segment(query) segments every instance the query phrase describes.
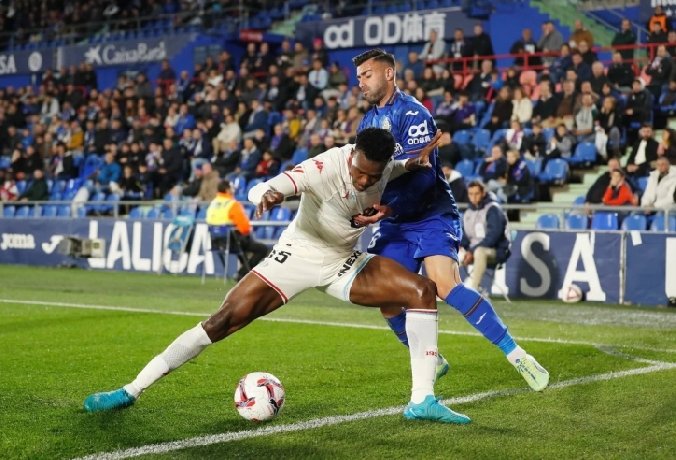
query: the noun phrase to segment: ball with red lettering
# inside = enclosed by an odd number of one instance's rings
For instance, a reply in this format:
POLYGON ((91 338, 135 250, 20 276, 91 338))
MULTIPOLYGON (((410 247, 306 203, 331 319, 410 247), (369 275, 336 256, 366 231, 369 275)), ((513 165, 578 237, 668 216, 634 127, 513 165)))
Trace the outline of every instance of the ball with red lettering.
POLYGON ((278 415, 284 404, 285 398, 285 391, 283 386, 279 379, 270 373, 260 372, 254 372, 248 374, 241 378, 237 386, 234 396, 235 406, 239 414, 244 418, 248 420, 259 422, 270 420, 278 415))

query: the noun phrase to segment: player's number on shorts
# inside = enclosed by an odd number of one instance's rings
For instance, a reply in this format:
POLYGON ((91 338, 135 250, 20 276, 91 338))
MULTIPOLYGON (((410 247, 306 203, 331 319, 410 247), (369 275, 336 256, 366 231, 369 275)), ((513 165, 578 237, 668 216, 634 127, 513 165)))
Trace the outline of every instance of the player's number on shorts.
POLYGON ((290 253, 286 251, 280 251, 272 250, 272 251, 268 257, 271 258, 281 264, 285 262, 291 254, 292 253, 290 253))

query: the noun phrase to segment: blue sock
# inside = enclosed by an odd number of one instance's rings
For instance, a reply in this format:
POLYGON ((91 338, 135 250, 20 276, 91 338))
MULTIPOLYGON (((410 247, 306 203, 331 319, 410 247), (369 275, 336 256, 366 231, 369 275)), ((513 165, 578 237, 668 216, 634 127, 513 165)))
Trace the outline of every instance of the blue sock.
POLYGON ((516 344, 504 324, 499 317, 488 300, 482 297, 477 291, 462 284, 460 284, 453 288, 445 300, 448 304, 463 314, 466 320, 486 338, 501 349, 506 355, 516 348, 516 344))
POLYGON ((403 310, 396 316, 390 318, 386 318, 386 321, 401 343, 407 347, 408 347, 408 339, 406 331, 406 310, 401 309, 403 310))

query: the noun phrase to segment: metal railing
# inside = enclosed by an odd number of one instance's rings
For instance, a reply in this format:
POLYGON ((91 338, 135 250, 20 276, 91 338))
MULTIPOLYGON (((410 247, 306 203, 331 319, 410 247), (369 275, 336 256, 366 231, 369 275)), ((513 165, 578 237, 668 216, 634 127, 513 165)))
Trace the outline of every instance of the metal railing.
MULTIPOLYGON (((33 208, 33 215, 10 217, 14 219, 29 218, 47 219, 52 217, 57 218, 103 218, 153 220, 161 220, 170 221, 178 215, 191 215, 196 218, 200 209, 205 209, 210 203, 203 201, 88 201, 84 202, 62 201, 43 201, 25 202, 0 202, 0 219, 4 216, 4 208, 8 206, 33 208), (67 206, 72 209, 69 215, 47 217, 42 215, 44 206, 67 206), (137 217, 129 217, 129 210, 138 207, 158 210, 158 215, 151 217, 141 215, 137 217), (105 208, 105 212, 99 212, 105 208)), ((591 217, 595 213, 618 213, 618 218, 632 214, 639 214, 656 216, 663 215, 665 224, 664 232, 676 232, 676 228, 669 228, 670 218, 676 217, 676 208, 669 210, 648 207, 628 206, 609 206, 598 204, 587 204, 581 205, 546 202, 537 202, 525 204, 501 204, 502 208, 508 211, 517 211, 521 213, 531 212, 541 214, 555 214, 559 217, 562 224, 560 230, 566 230, 565 223, 567 216, 573 214, 591 217)), ((287 226, 290 221, 252 219, 251 223, 253 227, 264 226, 287 226)), ((459 209, 463 210, 467 208, 467 204, 461 204, 459 209)), ((242 202, 247 206, 252 203, 242 202)))

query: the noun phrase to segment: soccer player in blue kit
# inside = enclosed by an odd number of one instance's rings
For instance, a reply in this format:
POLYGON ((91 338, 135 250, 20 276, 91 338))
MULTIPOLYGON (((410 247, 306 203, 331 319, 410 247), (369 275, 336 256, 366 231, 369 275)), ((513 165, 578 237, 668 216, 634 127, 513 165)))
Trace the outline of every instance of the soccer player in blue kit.
MULTIPOLYGON (((367 225, 380 221, 380 227, 369 244, 368 252, 394 259, 409 270, 418 273, 423 263, 427 276, 436 283, 438 297, 460 312, 471 325, 503 352, 533 390, 541 391, 549 384, 549 373, 530 355, 517 344, 489 301, 473 289, 464 285, 460 277, 457 252, 462 236, 462 226, 460 214, 439 164, 437 154, 429 157, 432 167, 399 177, 389 182, 382 196, 381 205, 374 207, 377 213, 370 215, 358 215, 354 219, 358 225, 367 225)), ((390 130, 396 140, 395 159, 414 158, 433 138, 436 132, 436 125, 429 111, 415 98, 400 91, 396 86, 395 60, 392 55, 380 49, 372 49, 353 58, 360 89, 365 100, 374 105, 363 118, 358 131, 372 126, 390 130)), ((381 308, 381 312, 401 342, 408 346, 406 331, 406 310, 381 308)), ((448 363, 441 357, 437 369, 437 377, 443 376, 448 370, 448 363)))

